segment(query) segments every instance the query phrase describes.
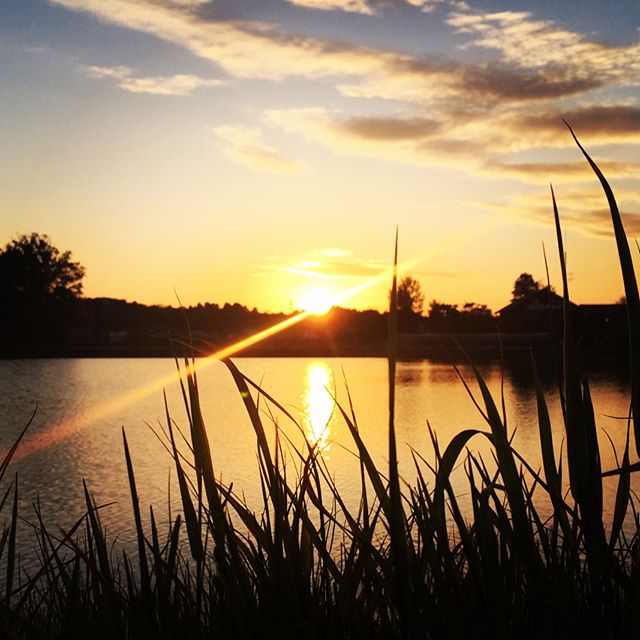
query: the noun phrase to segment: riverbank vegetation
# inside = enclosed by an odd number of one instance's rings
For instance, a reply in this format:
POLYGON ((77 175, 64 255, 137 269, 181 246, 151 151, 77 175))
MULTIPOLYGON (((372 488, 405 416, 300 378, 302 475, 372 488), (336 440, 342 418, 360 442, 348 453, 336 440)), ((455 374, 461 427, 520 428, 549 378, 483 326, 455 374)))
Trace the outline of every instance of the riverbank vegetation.
MULTIPOLYGON (((73 261, 70 251, 60 252, 46 235, 33 233, 15 239, 0 250, 0 299, 5 301, 8 312, 0 315, 0 358, 46 357, 170 357, 172 353, 169 338, 192 341, 200 350, 211 352, 299 315, 300 310, 268 314, 236 303, 205 303, 188 307, 147 305, 115 299, 81 297, 84 267, 73 261)), ((425 305, 425 295, 419 280, 406 274, 398 281, 397 322, 400 335, 399 354, 406 358, 452 356, 451 342, 438 336, 459 336, 474 355, 480 356, 488 344, 493 354, 497 353, 496 340, 487 342, 487 335, 508 334, 512 337, 504 345, 514 344, 525 349, 533 345, 558 343, 561 338, 561 299, 553 289, 537 281, 529 273, 523 273, 515 279, 510 304, 495 313, 485 305, 473 302, 454 304, 433 299, 425 305)), ((245 351, 241 355, 278 356, 381 356, 386 354, 387 313, 374 310, 355 310, 335 306, 322 315, 313 314, 245 351)), ((575 330, 583 348, 614 351, 621 356, 627 343, 625 310, 622 304, 572 305, 575 330)))
POLYGON ((618 427, 628 431, 617 469, 601 469, 596 422, 587 379, 582 375, 572 318, 559 215, 553 193, 550 208, 555 220, 563 284, 563 335, 560 358, 564 436, 562 445, 554 438, 542 385, 535 383, 542 468, 534 468, 513 449, 501 398, 493 398, 479 372, 473 383, 480 427, 466 429, 444 444, 431 429, 426 432, 434 448, 431 460, 414 453, 414 477, 399 477, 394 413, 398 293, 395 273, 392 284, 388 334, 389 398, 388 467, 376 468, 357 423, 357 407, 335 405, 352 436, 359 467, 360 504, 350 510, 334 482, 316 443, 307 441, 306 448, 298 449, 277 429, 277 421, 296 418, 230 361, 224 361, 244 402, 255 435, 263 502, 261 510, 248 507, 237 488, 220 480, 212 464, 210 442, 200 407, 196 359, 177 360, 188 422, 182 429, 167 405, 163 440, 174 462, 182 509, 163 531, 155 504, 148 515, 137 495, 136 478, 124 431, 123 435, 136 535, 134 549, 121 550, 100 524, 100 508, 85 485, 86 512, 67 533, 52 532, 35 511, 40 568, 27 574, 19 569, 16 534, 19 481, 8 474, 11 450, 0 466, 0 511, 7 520, 0 541, 0 628, 6 637, 21 638, 515 638, 634 638, 640 633, 640 526, 630 480, 640 453, 640 301, 629 248, 613 193, 603 175, 585 152, 608 200, 625 286, 631 370, 630 414, 618 427), (617 490, 611 522, 603 519, 602 475, 614 475, 617 490), (450 476, 459 465, 465 469, 468 490, 464 496, 454 493, 450 476), (472 438, 489 442, 493 460, 482 459, 466 450, 472 438))

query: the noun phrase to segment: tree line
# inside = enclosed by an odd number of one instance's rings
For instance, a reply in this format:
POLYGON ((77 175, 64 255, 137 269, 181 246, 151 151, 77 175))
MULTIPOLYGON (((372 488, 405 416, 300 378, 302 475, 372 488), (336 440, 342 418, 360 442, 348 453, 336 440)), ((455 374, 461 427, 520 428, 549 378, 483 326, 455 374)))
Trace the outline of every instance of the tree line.
MULTIPOLYGON (((12 240, 0 252, 0 295, 6 312, 0 315, 0 344, 66 344, 70 342, 110 342, 126 336, 126 340, 151 341, 166 338, 168 334, 184 334, 187 323, 193 333, 221 340, 235 337, 264 328, 286 318, 285 314, 262 313, 236 303, 220 305, 207 303, 181 309, 166 306, 146 305, 109 298, 86 298, 82 297, 85 268, 73 258, 71 251, 60 251, 45 234, 31 233, 12 240)), ((399 283, 397 297, 400 330, 406 332, 491 332, 496 330, 496 317, 486 305, 468 301, 460 305, 431 300, 425 310, 425 296, 419 281, 408 274, 399 283)), ((376 340, 384 338, 386 323, 384 315, 376 311, 359 311, 335 308, 324 318, 311 318, 287 332, 287 336, 301 338, 314 332, 330 338, 349 340, 376 340)), ((515 280, 512 301, 521 300, 545 288, 529 274, 523 273, 515 280)))

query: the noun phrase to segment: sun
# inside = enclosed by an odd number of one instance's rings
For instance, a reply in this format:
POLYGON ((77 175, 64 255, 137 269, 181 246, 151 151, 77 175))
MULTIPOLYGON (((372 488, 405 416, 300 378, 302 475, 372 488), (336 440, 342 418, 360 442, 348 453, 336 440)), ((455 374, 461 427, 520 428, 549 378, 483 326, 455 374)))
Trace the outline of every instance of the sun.
POLYGON ((331 309, 334 304, 334 297, 329 292, 315 289, 313 290, 308 290, 301 296, 299 304, 302 309, 314 315, 324 315, 331 309))

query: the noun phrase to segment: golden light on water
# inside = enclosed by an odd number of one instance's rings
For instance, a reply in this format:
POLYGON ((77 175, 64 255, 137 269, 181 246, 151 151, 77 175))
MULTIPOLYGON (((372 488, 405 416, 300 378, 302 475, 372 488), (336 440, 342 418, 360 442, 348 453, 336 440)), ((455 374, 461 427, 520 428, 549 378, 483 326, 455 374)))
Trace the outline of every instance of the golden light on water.
POLYGON ((305 389, 303 398, 305 434, 311 446, 316 447, 319 452, 328 452, 330 448, 331 427, 336 420, 335 404, 330 392, 333 390, 333 378, 331 370, 324 361, 312 361, 307 367, 305 373, 305 389))
MULTIPOLYGON (((64 420, 47 425, 35 436, 25 440, 15 454, 14 459, 24 458, 57 442, 99 421, 112 416, 122 410, 135 404, 153 393, 159 392, 165 387, 178 381, 178 372, 173 372, 157 379, 81 412, 64 420)), ((197 373, 208 367, 213 363, 219 361, 262 341, 300 322, 310 315, 309 311, 304 311, 270 327, 232 344, 222 348, 202 358, 197 359, 189 368, 197 373)))

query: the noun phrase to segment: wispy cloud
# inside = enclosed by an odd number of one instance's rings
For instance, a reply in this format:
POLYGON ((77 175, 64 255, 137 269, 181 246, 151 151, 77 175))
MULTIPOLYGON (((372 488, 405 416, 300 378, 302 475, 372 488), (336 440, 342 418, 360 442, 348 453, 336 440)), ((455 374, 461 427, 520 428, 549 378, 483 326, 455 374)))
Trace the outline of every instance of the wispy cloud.
POLYGON ((338 10, 357 13, 370 14, 375 13, 367 0, 287 0, 292 4, 308 8, 328 11, 333 10, 338 10))
MULTIPOLYGON (((552 22, 537 20, 528 12, 477 13, 462 3, 446 2, 455 9, 446 18, 452 30, 467 38, 466 48, 476 47, 495 52, 497 59, 482 63, 411 55, 340 40, 295 34, 275 24, 245 20, 223 20, 199 9, 200 2, 168 0, 48 0, 68 8, 90 12, 106 21, 147 33, 179 45, 212 62, 228 74, 239 79, 281 80, 291 76, 333 79, 337 91, 348 97, 385 99, 390 106, 390 114, 373 116, 365 111, 361 115, 318 109, 282 109, 265 114, 269 121, 341 153, 424 165, 454 164, 485 173, 500 169, 524 180, 534 178, 537 167, 530 164, 508 165, 505 154, 543 147, 568 147, 573 144, 561 121, 564 116, 588 142, 640 142, 640 108, 633 103, 601 103, 603 89, 633 87, 640 83, 640 44, 614 46, 590 41, 586 35, 564 29, 552 22)), ((188 93, 205 81, 189 75, 160 78, 135 78, 126 66, 103 71, 126 90, 165 93, 188 93)), ((272 170, 291 170, 294 165, 255 138, 242 140, 225 130, 230 157, 251 167, 272 170)), ((293 0, 318 9, 340 9, 369 14, 388 4, 380 0, 293 0)), ((408 3, 421 8, 433 7, 433 2, 412 1, 408 3)), ((565 177, 574 170, 567 165, 565 177)), ((392 0, 398 7, 404 2, 392 0)))
POLYGON ((337 154, 397 162, 422 166, 448 166, 486 171, 482 164, 487 154, 487 147, 502 148, 499 141, 483 128, 476 126, 476 132, 472 131, 474 125, 466 125, 449 121, 438 122, 430 118, 368 117, 347 117, 341 112, 315 108, 269 110, 264 114, 268 122, 290 132, 327 147, 337 154))
POLYGON ((380 118, 346 118, 341 113, 319 108, 305 108, 301 109, 270 110, 265 113, 267 121, 287 131, 301 135, 307 139, 323 145, 340 154, 391 160, 415 164, 429 164, 429 155, 420 151, 420 144, 434 127, 432 121, 425 121, 423 128, 417 120, 404 122, 394 118, 390 123, 380 118))
POLYGON ((621 141, 626 143, 640 142, 640 108, 636 105, 591 105, 561 111, 557 109, 553 111, 533 114, 518 114, 509 121, 506 117, 502 122, 513 131, 525 133, 533 133, 546 144, 550 144, 565 134, 567 130, 563 120, 568 121, 576 131, 583 135, 588 135, 590 140, 608 142, 621 141))
POLYGON ((351 251, 335 247, 330 247, 313 251, 305 257, 284 259, 280 257, 275 257, 266 264, 260 265, 262 269, 284 272, 320 280, 352 278, 369 278, 378 275, 387 269, 388 265, 376 261, 357 257, 351 251))
POLYGON ((328 247, 317 251, 317 255, 324 257, 335 258, 345 258, 353 255, 353 252, 349 250, 337 247, 328 247))
POLYGON ((420 139, 431 136, 442 128, 442 123, 430 118, 418 117, 405 118, 361 116, 349 118, 341 124, 343 130, 356 137, 367 140, 381 140, 396 141, 420 139))
POLYGON ((385 8, 396 8, 404 6, 411 6, 420 8, 425 12, 432 12, 437 6, 444 5, 460 10, 467 8, 466 3, 460 0, 287 0, 289 3, 307 8, 325 11, 332 11, 337 10, 368 15, 373 15, 385 8))
MULTIPOLYGON (((628 106, 602 106, 563 111, 559 110, 539 113, 496 113, 493 118, 453 111, 439 120, 417 116, 361 117, 345 116, 342 112, 316 108, 271 110, 264 113, 268 122, 331 149, 338 154, 373 158, 418 165, 463 167, 478 174, 513 178, 536 183, 550 180, 575 181, 593 180, 592 173, 584 161, 565 161, 527 162, 511 160, 510 154, 546 146, 550 150, 573 148, 573 143, 562 117, 567 117, 579 135, 591 143, 640 143, 640 109, 628 106)), ((638 177, 639 163, 605 160, 600 164, 610 177, 638 177)))
POLYGON ((452 13, 447 21, 457 32, 473 36, 471 45, 499 51, 502 60, 521 68, 540 70, 547 68, 555 68, 569 79, 575 79, 599 77, 604 82, 616 81, 637 85, 640 81, 640 43, 627 46, 613 46, 588 40, 584 35, 561 28, 551 21, 535 20, 530 12, 506 12, 484 14, 452 13))
POLYGON ((213 128, 215 134, 224 144, 224 153, 230 159, 251 169, 278 173, 302 171, 303 167, 300 163, 287 159, 280 155, 271 147, 261 142, 261 133, 259 129, 240 125, 225 125, 213 128))
POLYGON ((117 81, 117 85, 123 90, 134 93, 142 93, 158 95, 176 95, 185 96, 202 87, 212 87, 221 85, 222 81, 215 79, 207 79, 189 74, 181 74, 170 76, 156 76, 146 77, 134 75, 134 70, 126 66, 105 67, 101 66, 90 66, 85 69, 90 77, 101 79, 112 79, 117 81))
POLYGON ((339 76, 368 74, 384 67, 390 54, 379 55, 377 51, 336 40, 324 39, 292 34, 276 25, 262 22, 206 19, 190 6, 165 0, 138 0, 131 2, 124 0, 48 0, 54 4, 91 13, 102 19, 121 26, 141 31, 182 46, 197 55, 216 63, 228 73, 239 78, 257 78, 277 80, 290 76, 320 77, 332 75, 339 76))
MULTIPOLYGON (((608 237, 613 235, 611 215, 602 192, 599 188, 582 188, 578 190, 574 189, 556 190, 556 195, 561 221, 564 228, 571 229, 585 236, 608 237)), ((511 197, 507 202, 486 204, 486 208, 502 214, 507 217, 525 222, 529 224, 533 222, 547 226, 554 226, 553 214, 550 194, 547 189, 546 193, 522 194, 511 197)), ((618 189, 616 195, 627 234, 631 237, 640 235, 640 191, 618 189)))
POLYGON ((95 65, 86 67, 87 74, 91 77, 99 79, 107 78, 112 79, 121 80, 130 76, 133 74, 133 69, 127 66, 99 66, 95 65))
POLYGON ((161 0, 138 0, 134 3, 117 0, 49 0, 72 9, 87 11, 117 24, 149 33, 185 47, 197 55, 215 62, 230 74, 240 78, 282 79, 288 76, 357 78, 357 82, 339 84, 338 88, 348 94, 423 102, 438 102, 458 96, 486 100, 500 99, 518 101, 553 98, 577 94, 601 85, 602 81, 594 75, 587 77, 566 74, 564 66, 538 70, 534 75, 516 63, 510 67, 495 65, 490 66, 411 56, 392 51, 367 47, 344 41, 293 34, 276 25, 251 21, 229 21, 204 18, 189 6, 161 0))
MULTIPOLYGON (((508 162, 494 159, 486 162, 483 169, 488 173, 496 177, 517 178, 536 183, 548 184, 551 179, 554 183, 567 182, 593 182, 594 178, 592 169, 583 160, 575 162, 508 162)), ((640 163, 609 161, 598 161, 599 166, 608 178, 637 178, 640 174, 640 163)))

